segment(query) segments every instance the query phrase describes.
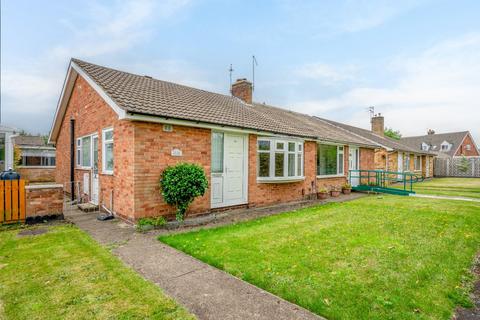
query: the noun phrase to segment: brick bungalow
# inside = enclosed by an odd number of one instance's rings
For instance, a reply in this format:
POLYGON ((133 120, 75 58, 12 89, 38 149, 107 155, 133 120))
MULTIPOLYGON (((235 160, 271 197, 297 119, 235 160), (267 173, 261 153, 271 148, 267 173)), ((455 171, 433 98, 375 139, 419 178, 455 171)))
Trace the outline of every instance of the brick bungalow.
POLYGON ((317 118, 252 101, 252 84, 244 79, 237 80, 231 89, 232 97, 116 70, 73 59, 72 58, 51 129, 50 142, 56 144, 56 182, 64 185, 67 192, 87 197, 89 201, 126 219, 133 221, 141 217, 173 214, 174 209, 163 202, 159 187, 159 178, 165 167, 181 162, 195 162, 203 167, 209 180, 209 188, 206 195, 196 200, 189 210, 189 214, 200 214, 223 208, 243 206, 261 206, 304 199, 317 192, 320 187, 332 188, 347 183, 348 169, 374 169, 375 150, 379 144, 317 118))
POLYGON ((395 140, 384 135, 384 117, 379 114, 371 118, 371 131, 360 128, 324 119, 326 121, 361 137, 379 145, 375 150, 375 169, 396 172, 411 172, 424 177, 429 178, 433 177, 434 158, 437 154, 428 150, 424 150, 415 148, 403 143, 403 139, 399 140, 395 140))
POLYGON ((407 145, 415 150, 430 151, 444 157, 460 157, 464 156, 469 157, 479 157, 480 153, 478 148, 469 131, 442 133, 438 134, 433 130, 429 129, 426 135, 420 136, 406 137, 401 139, 401 143, 407 145))

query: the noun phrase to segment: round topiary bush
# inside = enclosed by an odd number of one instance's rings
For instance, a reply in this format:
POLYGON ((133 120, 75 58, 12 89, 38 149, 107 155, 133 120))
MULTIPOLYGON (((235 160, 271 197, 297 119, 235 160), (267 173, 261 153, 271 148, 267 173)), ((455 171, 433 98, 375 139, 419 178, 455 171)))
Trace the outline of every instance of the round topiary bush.
POLYGON ((196 197, 204 195, 208 186, 208 182, 203 168, 198 165, 187 163, 182 163, 168 167, 163 171, 160 182, 161 190, 165 202, 176 207, 176 218, 178 221, 182 221, 189 206, 196 197))

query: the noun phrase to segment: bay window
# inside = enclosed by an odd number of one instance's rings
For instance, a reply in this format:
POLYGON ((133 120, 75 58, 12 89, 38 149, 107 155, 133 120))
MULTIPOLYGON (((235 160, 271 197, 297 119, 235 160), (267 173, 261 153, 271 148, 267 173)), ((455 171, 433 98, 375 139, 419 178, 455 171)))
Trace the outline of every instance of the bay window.
POLYGON ((103 149, 102 158, 102 169, 103 173, 108 174, 113 174, 114 164, 114 156, 113 147, 114 141, 113 132, 113 128, 110 128, 102 130, 102 151, 103 149))
POLYGON ((328 176, 343 175, 344 171, 344 147, 342 146, 318 144, 317 157, 317 176, 328 176))
POLYGON ((259 179, 265 181, 270 180, 274 181, 279 180, 293 180, 303 178, 303 142, 299 142, 294 140, 289 140, 273 138, 259 138, 257 142, 257 152, 258 156, 257 169, 257 175, 259 179))

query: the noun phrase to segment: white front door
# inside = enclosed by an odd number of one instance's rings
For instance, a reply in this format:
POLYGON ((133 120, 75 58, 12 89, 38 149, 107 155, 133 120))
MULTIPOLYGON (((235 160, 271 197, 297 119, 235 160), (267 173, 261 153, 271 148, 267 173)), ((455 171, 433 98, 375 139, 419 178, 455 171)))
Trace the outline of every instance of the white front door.
MULTIPOLYGON (((404 164, 403 157, 403 153, 399 152, 398 153, 398 162, 397 171, 399 172, 403 172, 403 162, 404 164)), ((402 174, 398 174, 398 178, 399 180, 403 180, 403 176, 402 174)))
MULTIPOLYGON (((349 147, 349 170, 359 170, 359 149, 355 147, 349 147)), ((353 187, 358 186, 360 182, 360 173, 358 172, 352 172, 350 178, 350 182, 353 187)))
POLYGON ((247 202, 247 152, 248 135, 222 132, 212 132, 212 175, 211 180, 212 190, 211 199, 212 207, 222 207, 243 204, 247 202))
POLYGON ((91 152, 92 158, 92 168, 91 177, 92 175, 91 184, 92 184, 91 189, 91 198, 90 200, 92 204, 98 205, 99 201, 99 186, 98 163, 98 136, 93 136, 92 139, 92 148, 91 152))

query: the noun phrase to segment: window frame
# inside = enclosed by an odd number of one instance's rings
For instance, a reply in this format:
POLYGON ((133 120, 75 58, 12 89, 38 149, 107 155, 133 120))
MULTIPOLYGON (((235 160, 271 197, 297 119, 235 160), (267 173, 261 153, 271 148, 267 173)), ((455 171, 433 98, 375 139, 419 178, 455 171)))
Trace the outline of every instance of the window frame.
POLYGON ((93 165, 93 136, 97 135, 97 133, 93 133, 81 136, 77 138, 76 139, 76 168, 79 169, 84 170, 88 170, 92 169, 93 165), (83 163, 83 139, 86 139, 84 138, 89 138, 90 142, 90 165, 86 167, 83 163))
POLYGON ((304 140, 281 137, 258 137, 256 145, 256 153, 257 161, 256 176, 258 182, 291 182, 305 179, 304 172, 304 140), (269 154, 269 176, 260 176, 260 154, 269 154), (283 154, 283 162, 282 166, 283 172, 283 176, 276 176, 276 162, 275 160, 276 154, 283 154), (291 154, 294 154, 293 162, 294 166, 293 171, 294 175, 289 175, 289 159, 291 154), (261 142, 268 142, 270 146, 269 150, 260 150, 259 146, 261 142), (294 143, 294 151, 289 151, 290 143, 294 143), (283 144, 283 148, 278 148, 279 144, 283 144))
POLYGON ((317 142, 316 159, 316 177, 320 179, 321 178, 342 177, 346 176, 345 175, 345 145, 336 144, 332 144, 317 142), (319 148, 321 145, 330 146, 336 146, 336 161, 337 169, 335 174, 327 174, 323 175, 319 174, 318 158, 319 156, 319 148), (343 159, 341 166, 340 165, 340 155, 343 155, 342 159, 343 159), (340 174, 339 168, 341 167, 342 168, 342 172, 340 174), (342 148, 341 150, 339 149, 342 148))
POLYGON ((102 168, 102 174, 109 175, 113 175, 114 173, 115 164, 114 151, 114 129, 113 127, 109 127, 107 128, 103 128, 102 131, 102 139, 101 143, 102 147, 102 162, 101 160, 102 168), (107 151, 106 145, 108 144, 112 144, 112 149, 113 167, 111 170, 107 169, 106 162, 106 149, 107 151), (111 131, 112 133, 112 138, 107 140, 106 137, 106 133, 111 131))
POLYGON ((422 169, 422 157, 418 155, 415 155, 414 158, 414 171, 421 171, 422 169), (418 167, 417 165, 418 163, 418 167))

